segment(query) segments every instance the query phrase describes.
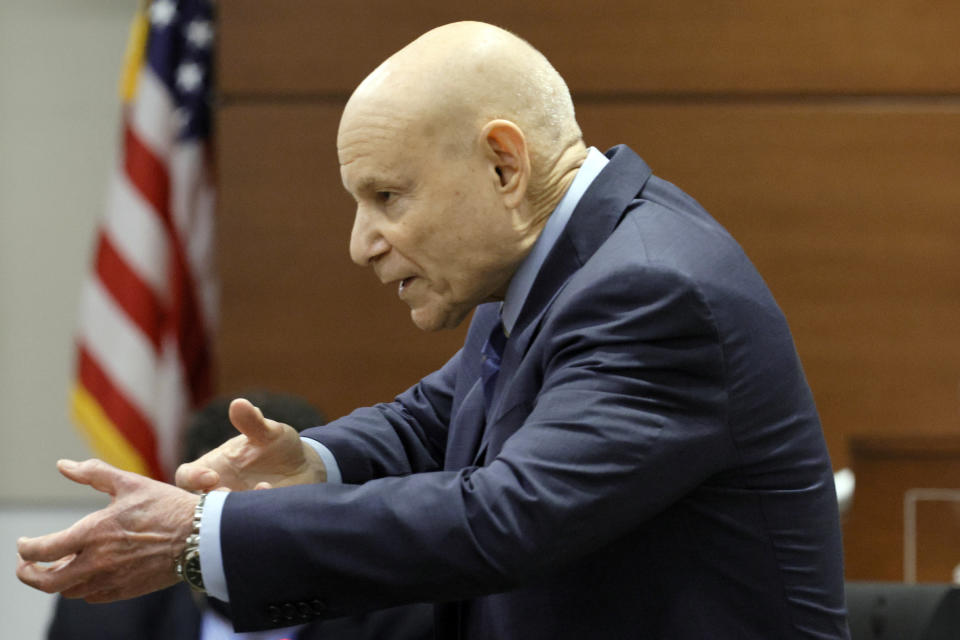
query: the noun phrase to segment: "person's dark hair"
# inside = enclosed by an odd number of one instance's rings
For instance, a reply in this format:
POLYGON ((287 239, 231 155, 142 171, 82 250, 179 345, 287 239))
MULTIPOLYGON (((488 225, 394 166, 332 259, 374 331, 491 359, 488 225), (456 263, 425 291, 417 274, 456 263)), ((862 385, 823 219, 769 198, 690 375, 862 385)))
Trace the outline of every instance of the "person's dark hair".
POLYGON ((193 414, 185 431, 182 455, 183 462, 193 461, 230 438, 238 435, 238 430, 229 422, 228 409, 231 401, 236 397, 246 398, 261 410, 265 417, 294 427, 297 431, 324 424, 325 419, 322 413, 302 397, 287 394, 264 391, 256 391, 234 396, 221 396, 210 401, 193 414))

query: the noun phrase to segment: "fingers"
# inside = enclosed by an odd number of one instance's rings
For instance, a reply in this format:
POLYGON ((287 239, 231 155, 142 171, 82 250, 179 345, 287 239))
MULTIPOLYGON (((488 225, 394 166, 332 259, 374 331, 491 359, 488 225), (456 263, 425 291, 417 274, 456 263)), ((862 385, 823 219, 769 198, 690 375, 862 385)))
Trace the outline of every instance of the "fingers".
POLYGON ((219 474, 215 471, 199 463, 186 463, 181 465, 176 471, 175 480, 177 486, 188 491, 201 492, 205 492, 211 490, 216 487, 220 480, 219 474))
POLYGON ((70 556, 50 564, 44 565, 25 561, 21 559, 17 569, 17 576, 25 583, 46 593, 60 593, 67 598, 82 598, 90 602, 106 602, 116 599, 101 585, 110 582, 111 574, 94 575, 78 556, 70 556))
POLYGON ((98 491, 112 495, 116 494, 118 482, 129 472, 122 471, 98 459, 90 459, 83 462, 77 462, 66 459, 57 461, 57 467, 60 473, 72 481, 90 486, 98 491))
POLYGON ((232 401, 229 408, 229 417, 232 424, 255 444, 265 444, 276 437, 282 432, 279 423, 265 418, 260 410, 246 399, 239 398, 232 401))
POLYGON ((65 530, 33 538, 21 537, 17 542, 18 553, 23 560, 29 562, 52 562, 60 560, 77 553, 82 549, 82 536, 78 534, 76 525, 65 530))
POLYGON ((48 593, 54 593, 74 587, 83 580, 73 569, 74 555, 70 555, 47 565, 27 560, 18 556, 18 563, 16 571, 17 576, 24 584, 48 593))

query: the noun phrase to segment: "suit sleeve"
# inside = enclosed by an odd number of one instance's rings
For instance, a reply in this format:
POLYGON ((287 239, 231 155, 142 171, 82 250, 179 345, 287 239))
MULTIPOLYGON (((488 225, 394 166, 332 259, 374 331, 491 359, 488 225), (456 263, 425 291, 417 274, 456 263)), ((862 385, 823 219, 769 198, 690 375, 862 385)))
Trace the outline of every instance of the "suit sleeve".
POLYGON ((443 463, 452 400, 461 353, 459 351, 439 370, 427 376, 391 402, 355 410, 349 415, 323 426, 305 430, 300 435, 319 441, 332 452, 341 470, 343 482, 350 484, 359 484, 375 478, 390 476, 400 476, 437 470, 443 463))
POLYGON ((437 388, 450 389, 450 371, 437 372, 442 382, 406 392, 416 402, 360 414, 364 427, 376 431, 362 449, 374 452, 372 463, 353 459, 352 445, 338 438, 323 441, 340 456, 346 451, 353 481, 377 478, 358 486, 311 486, 232 494, 225 505, 222 537, 227 579, 238 631, 279 625, 276 615, 285 611, 331 616, 415 601, 455 600, 506 590, 564 568, 650 518, 717 471, 734 455, 724 423, 726 397, 722 351, 708 308, 694 285, 671 273, 633 271, 610 274, 582 291, 570 292, 577 304, 559 301, 543 325, 534 363, 543 379, 537 395, 514 403, 488 430, 498 453, 485 466, 434 472, 436 458, 426 463, 443 429, 435 423, 449 411, 449 393, 435 394, 437 388), (399 470, 422 471, 405 477, 380 477, 399 470), (421 453, 391 453, 396 444, 421 453))

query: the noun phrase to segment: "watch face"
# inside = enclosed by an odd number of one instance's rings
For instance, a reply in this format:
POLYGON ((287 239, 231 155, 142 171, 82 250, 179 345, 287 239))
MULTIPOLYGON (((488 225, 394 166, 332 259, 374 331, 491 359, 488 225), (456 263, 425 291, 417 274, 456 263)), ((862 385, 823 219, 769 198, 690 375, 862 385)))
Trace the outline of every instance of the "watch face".
POLYGON ((200 566, 199 550, 191 550, 186 556, 184 564, 184 578, 189 585, 200 590, 204 589, 202 574, 200 566))

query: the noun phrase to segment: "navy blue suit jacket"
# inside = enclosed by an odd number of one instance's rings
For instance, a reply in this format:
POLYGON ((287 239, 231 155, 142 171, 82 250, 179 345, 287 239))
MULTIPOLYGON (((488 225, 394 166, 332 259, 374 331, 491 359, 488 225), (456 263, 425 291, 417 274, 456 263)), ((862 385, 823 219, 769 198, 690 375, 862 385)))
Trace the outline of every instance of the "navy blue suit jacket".
MULTIPOLYGON (((46 636, 47 640, 201 640, 202 616, 201 606, 185 583, 179 583, 171 587, 135 598, 103 604, 89 604, 81 600, 59 597, 46 636)), ((412 605, 330 620, 319 620, 306 625, 288 636, 292 640, 428 640, 434 636, 431 612, 423 605, 412 605)), ((223 607, 221 602, 221 614, 230 615, 223 607)))
POLYGON ((283 614, 330 615, 418 600, 436 602, 439 638, 771 639, 846 638, 841 543, 832 472, 817 413, 784 317, 755 268, 727 232, 682 190, 659 178, 628 148, 608 151, 610 162, 587 190, 540 272, 507 344, 490 411, 483 411, 480 350, 499 314, 495 304, 478 307, 463 348, 444 366, 387 404, 361 409, 327 426, 303 433, 329 446, 340 464, 345 483, 232 494, 225 503, 221 539, 234 618, 240 629, 290 623, 283 614))

